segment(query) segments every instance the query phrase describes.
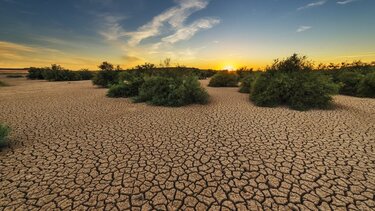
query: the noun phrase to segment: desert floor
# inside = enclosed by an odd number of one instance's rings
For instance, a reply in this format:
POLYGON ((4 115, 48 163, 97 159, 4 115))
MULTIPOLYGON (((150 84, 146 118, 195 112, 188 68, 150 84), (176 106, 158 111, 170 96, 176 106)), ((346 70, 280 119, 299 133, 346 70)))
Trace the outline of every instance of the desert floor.
POLYGON ((0 122, 7 122, 13 129, 10 137, 12 145, 0 151, 0 211, 6 208, 23 210, 42 209, 46 210, 61 209, 71 210, 102 209, 147 209, 173 210, 177 209, 216 210, 223 208, 231 210, 263 209, 342 210, 352 209, 375 210, 375 100, 340 96, 335 97, 335 109, 300 112, 284 108, 259 108, 250 103, 247 95, 238 93, 236 88, 207 88, 211 98, 210 105, 196 105, 180 108, 166 108, 132 103, 127 99, 112 99, 105 97, 106 90, 93 87, 89 81, 79 82, 62 82, 28 81, 24 79, 1 79, 14 86, 0 87, 0 122))

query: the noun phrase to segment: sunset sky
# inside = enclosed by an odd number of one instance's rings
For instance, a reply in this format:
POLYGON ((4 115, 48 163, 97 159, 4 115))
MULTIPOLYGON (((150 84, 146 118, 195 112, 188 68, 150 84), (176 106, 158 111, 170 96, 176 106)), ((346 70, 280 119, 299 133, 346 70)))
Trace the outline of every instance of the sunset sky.
POLYGON ((221 69, 228 66, 238 67, 245 66, 259 68, 271 63, 273 59, 285 57, 295 52, 306 55, 317 63, 337 62, 358 60, 367 61, 375 61, 375 0, 0 0, 0 67, 14 67, 47 66, 55 62, 67 68, 76 69, 86 68, 95 69, 101 61, 108 61, 126 68, 147 62, 158 64, 165 58, 171 58, 173 64, 206 68, 221 69))

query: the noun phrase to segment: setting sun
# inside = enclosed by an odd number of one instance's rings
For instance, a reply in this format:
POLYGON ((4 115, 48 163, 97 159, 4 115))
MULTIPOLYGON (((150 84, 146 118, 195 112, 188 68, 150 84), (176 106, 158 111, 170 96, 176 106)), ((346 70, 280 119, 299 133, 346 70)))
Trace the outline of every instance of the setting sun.
POLYGON ((236 68, 232 65, 227 65, 226 66, 225 65, 223 69, 225 70, 232 71, 236 70, 234 69, 236 68))

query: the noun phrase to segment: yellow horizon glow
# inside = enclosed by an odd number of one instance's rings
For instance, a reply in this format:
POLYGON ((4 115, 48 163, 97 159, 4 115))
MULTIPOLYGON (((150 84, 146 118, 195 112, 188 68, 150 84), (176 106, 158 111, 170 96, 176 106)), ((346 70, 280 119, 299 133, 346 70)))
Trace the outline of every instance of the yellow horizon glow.
POLYGON ((222 70, 233 71, 237 69, 232 65, 226 65, 222 68, 224 69, 222 70))
MULTIPOLYGON (((124 60, 122 56, 110 55, 105 56, 97 54, 90 55, 78 52, 66 52, 59 50, 37 46, 20 44, 4 41, 0 41, 0 68, 17 68, 40 67, 50 66, 52 64, 58 64, 65 68, 75 70, 84 69, 97 70, 99 64, 105 61, 119 66, 124 69, 132 68, 138 65, 144 64, 146 62, 156 64, 160 64, 161 58, 157 57, 143 57, 137 56, 138 60, 124 60)), ((198 57, 189 58, 179 57, 172 58, 172 66, 176 65, 205 69, 221 70, 226 69, 231 71, 243 67, 258 69, 263 69, 267 66, 272 64, 275 58, 284 59, 292 54, 285 52, 269 55, 262 54, 256 55, 250 55, 246 52, 242 52, 235 55, 223 53, 219 52, 217 56, 203 54, 198 57)), ((342 62, 350 63, 359 60, 366 63, 370 63, 375 61, 375 52, 346 52, 345 54, 338 52, 323 55, 318 52, 312 52, 308 53, 302 53, 299 55, 307 55, 309 60, 316 65, 321 64, 328 64, 332 63, 339 64, 342 62)))
MULTIPOLYGON (((124 64, 118 60, 117 61, 108 59, 99 60, 96 62, 93 61, 71 60, 68 57, 66 61, 65 58, 53 61, 46 60, 42 61, 17 61, 13 62, 9 61, 0 61, 0 68, 17 68, 40 67, 46 67, 52 64, 56 64, 60 65, 65 68, 75 70, 85 69, 96 70, 101 62, 106 61, 115 65, 120 65, 121 68, 126 69, 132 68, 138 65, 145 64, 141 62, 136 64, 124 64)), ((238 69, 242 67, 246 67, 256 69, 264 69, 266 66, 271 65, 273 60, 270 59, 268 62, 264 61, 260 62, 251 62, 247 63, 243 62, 235 62, 231 63, 223 62, 216 62, 212 61, 208 62, 194 62, 178 63, 183 66, 203 69, 224 70, 233 71, 238 69)), ((327 65, 331 63, 338 64, 342 62, 352 63, 359 60, 365 63, 370 63, 375 61, 375 58, 367 59, 337 59, 339 58, 331 59, 323 59, 311 59, 316 66, 321 63, 327 65)), ((150 63, 157 64, 157 63, 150 62, 150 63)))

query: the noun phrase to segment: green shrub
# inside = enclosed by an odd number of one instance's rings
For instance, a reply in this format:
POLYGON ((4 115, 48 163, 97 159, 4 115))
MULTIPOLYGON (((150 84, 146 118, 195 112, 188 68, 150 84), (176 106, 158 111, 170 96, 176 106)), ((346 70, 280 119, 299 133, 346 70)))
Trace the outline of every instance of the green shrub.
POLYGON ((287 105, 294 109, 299 110, 307 110, 311 108, 327 108, 330 106, 332 99, 332 95, 337 94, 339 87, 337 84, 333 83, 329 77, 320 74, 314 73, 295 73, 296 75, 292 77, 292 89, 289 94, 287 101, 287 105))
POLYGON ((79 71, 76 71, 76 75, 77 73, 78 75, 79 80, 91 80, 93 78, 94 74, 93 72, 86 69, 83 69, 79 71))
POLYGON ((27 76, 28 79, 37 80, 59 81, 70 81, 87 80, 91 80, 94 74, 91 72, 87 70, 74 71, 68 70, 64 68, 59 65, 54 64, 50 66, 52 67, 38 68, 33 67, 29 68, 27 76))
POLYGON ((353 96, 356 96, 357 94, 358 87, 361 81, 364 77, 362 74, 356 72, 352 72, 346 71, 341 73, 337 76, 337 78, 338 82, 342 85, 341 86, 339 93, 341 94, 353 96))
POLYGON ((279 72, 265 72, 258 77, 254 85, 251 95, 251 99, 257 106, 270 107, 274 107, 280 105, 287 104, 288 95, 291 90, 291 83, 292 85, 291 78, 287 74, 279 72))
POLYGON ((92 80, 93 84, 98 86, 106 88, 111 86, 112 85, 117 83, 118 81, 118 73, 117 71, 109 70, 101 70, 95 74, 92 80))
POLYGON ((182 80, 182 84, 179 85, 177 89, 173 90, 169 97, 169 103, 173 106, 181 106, 191 104, 204 104, 208 103, 209 96, 207 92, 202 88, 199 82, 196 77, 186 77, 182 80))
POLYGON ((242 67, 236 70, 236 74, 237 74, 240 81, 244 81, 242 80, 244 79, 250 75, 252 75, 254 72, 253 68, 250 68, 250 69, 246 67, 242 67))
POLYGON ((214 70, 207 70, 193 69, 192 71, 192 75, 197 76, 199 80, 203 80, 211 77, 216 74, 216 71, 214 70))
POLYGON ((34 80, 42 80, 46 79, 44 77, 44 72, 49 68, 42 68, 30 67, 28 71, 28 73, 26 77, 29 79, 34 80))
POLYGON ((239 92, 244 93, 250 93, 255 81, 256 81, 257 77, 257 75, 253 73, 249 74, 247 74, 241 81, 240 89, 239 92))
POLYGON ((154 105, 161 106, 170 106, 174 107, 186 105, 196 103, 200 104, 204 104, 208 102, 208 95, 206 91, 201 87, 199 82, 197 78, 192 76, 186 77, 178 77, 174 78, 166 77, 154 76, 145 79, 145 81, 141 87, 139 91, 139 95, 136 99, 136 102, 147 102, 154 105))
POLYGON ((8 86, 8 84, 2 81, 0 81, 0 87, 8 86))
POLYGON ((76 72, 65 69, 59 65, 54 64, 50 66, 52 67, 50 68, 49 68, 44 71, 43 72, 44 79, 50 81, 75 81, 80 80, 80 76, 78 72, 76 72))
POLYGON ((358 86, 358 88, 357 92, 358 96, 365 97, 375 98, 375 72, 374 72, 366 75, 361 81, 358 86))
POLYGON ((238 85, 238 76, 234 73, 230 73, 226 71, 222 71, 214 75, 211 79, 208 86, 213 87, 237 87, 238 85))
POLYGON ((145 81, 143 80, 144 74, 142 72, 135 70, 131 71, 126 71, 120 72, 118 76, 118 80, 120 83, 123 82, 128 82, 145 81))
POLYGON ((304 72, 313 70, 313 66, 311 62, 308 60, 306 56, 300 56, 297 54, 293 54, 293 55, 283 60, 276 59, 272 65, 272 66, 267 68, 267 71, 271 71, 288 72, 304 72))
POLYGON ((107 94, 108 97, 118 98, 123 97, 123 98, 134 97, 138 95, 139 94, 139 90, 142 85, 145 82, 141 73, 137 71, 125 71, 118 74, 118 84, 115 84, 111 86, 107 94))
POLYGON ((8 128, 8 126, 4 124, 0 124, 0 147, 4 146, 5 145, 7 140, 7 136, 8 136, 11 130, 9 126, 8 128))
POLYGON ((107 96, 113 98, 124 98, 133 97, 134 95, 132 94, 131 87, 130 88, 129 84, 121 83, 119 84, 115 84, 110 87, 108 91, 107 96))
POLYGON ((255 82, 251 95, 251 99, 257 106, 273 107, 281 105, 286 105, 295 110, 307 110, 311 108, 328 108, 332 100, 331 95, 335 94, 338 90, 339 86, 331 81, 330 77, 323 74, 311 71, 310 63, 305 61, 307 57, 299 57, 296 55, 293 56, 281 61, 276 60, 274 64, 271 67, 267 68, 267 72, 260 75, 255 82))
POLYGON ((139 91, 139 95, 136 100, 138 102, 148 102, 154 105, 169 105, 168 101, 168 97, 172 91, 172 90, 177 89, 178 84, 177 80, 181 80, 179 79, 175 80, 172 78, 162 77, 158 76, 154 76, 145 79, 145 82, 141 87, 139 91))
POLYGON ((99 67, 101 70, 95 74, 92 80, 93 84, 98 86, 106 88, 109 87, 114 84, 118 83, 118 78, 119 70, 115 70, 112 64, 111 64, 107 62, 103 62, 99 67))

